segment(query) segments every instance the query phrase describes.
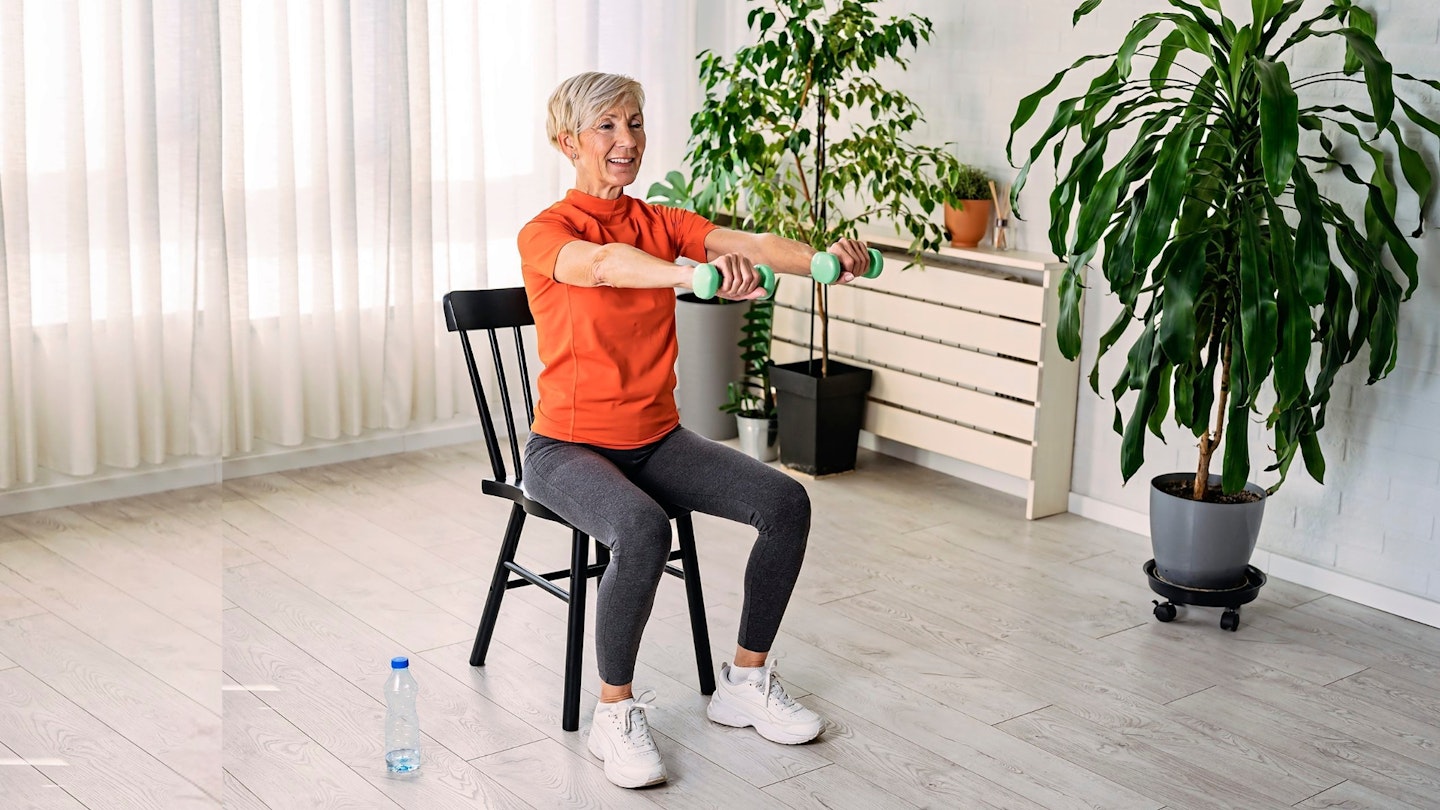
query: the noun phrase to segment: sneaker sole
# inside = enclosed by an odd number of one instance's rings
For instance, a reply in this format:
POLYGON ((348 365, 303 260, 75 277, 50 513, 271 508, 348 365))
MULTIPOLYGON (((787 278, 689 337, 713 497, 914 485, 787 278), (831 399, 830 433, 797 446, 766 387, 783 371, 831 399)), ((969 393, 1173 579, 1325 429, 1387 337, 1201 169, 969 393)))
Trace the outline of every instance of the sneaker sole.
POLYGON ((816 729, 811 733, 789 731, 782 727, 763 721, 759 721, 740 712, 716 703, 713 698, 707 707, 707 718, 718 724, 737 728, 754 727, 759 735, 772 742, 788 745, 795 745, 808 742, 818 737, 823 727, 816 729))
MULTIPOLYGON (((618 787, 629 789, 645 787, 660 784, 666 782, 669 774, 662 773, 657 777, 646 780, 629 780, 612 775, 607 765, 605 772, 606 778, 618 787)), ((590 735, 587 743, 587 747, 591 754, 604 763, 606 759, 602 750, 596 745, 594 736, 590 735)))

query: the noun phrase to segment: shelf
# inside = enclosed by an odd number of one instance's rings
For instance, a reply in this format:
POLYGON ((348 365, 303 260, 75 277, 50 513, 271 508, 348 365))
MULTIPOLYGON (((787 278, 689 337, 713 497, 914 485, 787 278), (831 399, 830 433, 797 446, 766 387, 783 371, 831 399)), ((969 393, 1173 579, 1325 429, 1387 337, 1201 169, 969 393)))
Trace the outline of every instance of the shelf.
MULTIPOLYGON (((938 251, 926 251, 926 255, 933 255, 945 258, 997 267, 1005 267, 1043 273, 1063 271, 1067 265, 1051 254, 1021 251, 1001 251, 990 248, 957 248, 943 245, 938 251)), ((911 243, 898 237, 872 234, 860 234, 862 240, 875 247, 907 252, 911 243)))

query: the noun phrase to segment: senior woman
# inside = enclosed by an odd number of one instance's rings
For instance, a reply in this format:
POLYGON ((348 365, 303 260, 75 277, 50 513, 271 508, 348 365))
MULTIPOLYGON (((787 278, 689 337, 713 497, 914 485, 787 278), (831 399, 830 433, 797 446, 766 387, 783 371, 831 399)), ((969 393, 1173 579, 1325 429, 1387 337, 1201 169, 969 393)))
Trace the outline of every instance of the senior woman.
MULTIPOLYGON (((715 263, 723 278, 719 295, 736 301, 763 295, 755 265, 766 264, 779 273, 808 274, 814 249, 798 241, 719 228, 693 212, 648 204, 622 193, 637 177, 646 146, 643 89, 633 78, 588 72, 563 81, 548 100, 548 139, 576 168, 574 188, 521 229, 518 244, 544 368, 537 380, 539 399, 526 452, 526 490, 562 517, 611 548, 611 562, 598 587, 595 629, 601 693, 590 729, 588 749, 604 762, 607 779, 625 788, 664 782, 667 773, 648 728, 645 702, 634 699, 632 680, 641 637, 671 545, 671 527, 661 502, 751 525, 759 532, 747 563, 737 648, 733 662, 723 664, 706 716, 726 726, 753 727, 766 739, 791 745, 812 740, 822 730, 823 719, 788 696, 767 658, 800 570, 809 531, 811 505, 802 484, 756 460, 681 428, 673 394, 677 349, 674 288, 689 286, 691 271, 674 263, 678 257, 715 263)), ((864 244, 843 239, 828 249, 840 258, 846 282, 869 266, 864 244)))

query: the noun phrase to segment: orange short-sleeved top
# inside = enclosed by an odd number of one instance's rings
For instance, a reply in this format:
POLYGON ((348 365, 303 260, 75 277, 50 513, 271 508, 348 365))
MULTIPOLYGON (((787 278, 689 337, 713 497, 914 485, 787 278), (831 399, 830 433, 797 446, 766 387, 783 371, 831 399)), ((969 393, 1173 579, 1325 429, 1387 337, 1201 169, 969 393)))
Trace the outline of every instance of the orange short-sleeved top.
POLYGON ((625 243, 669 262, 682 256, 698 261, 706 261, 705 238, 716 226, 693 212, 649 204, 624 195, 610 201, 571 189, 564 199, 542 212, 521 229, 518 239, 524 282, 537 329, 538 354, 545 365, 537 380, 538 402, 532 430, 550 438, 616 449, 632 449, 657 441, 680 424, 674 395, 677 349, 674 290, 572 286, 554 280, 556 257, 564 245, 577 239, 597 244, 625 243))

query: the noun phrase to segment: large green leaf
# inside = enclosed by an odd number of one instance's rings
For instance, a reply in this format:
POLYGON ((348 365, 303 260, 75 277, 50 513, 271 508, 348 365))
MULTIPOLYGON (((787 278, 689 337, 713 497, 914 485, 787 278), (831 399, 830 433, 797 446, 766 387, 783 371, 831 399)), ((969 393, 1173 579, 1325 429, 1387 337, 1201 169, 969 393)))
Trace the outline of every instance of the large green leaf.
POLYGON ((1295 277, 1294 236, 1278 203, 1272 198, 1266 198, 1269 223, 1271 260, 1277 294, 1278 338, 1274 367, 1277 408, 1283 411, 1299 400, 1304 390, 1311 349, 1311 340, 1314 324, 1295 277))
POLYGON ((1156 257, 1169 236, 1187 188, 1192 183, 1189 174, 1192 137, 1195 131, 1195 125, 1181 125, 1170 132, 1162 144, 1152 183, 1138 227, 1134 245, 1134 263, 1142 272, 1156 257))
POLYGON ((1395 100, 1393 88, 1393 68, 1376 47, 1372 35, 1355 28, 1346 28, 1338 32, 1345 38, 1350 49, 1356 56, 1363 67, 1365 81, 1372 105, 1377 128, 1382 130, 1388 127, 1393 115, 1395 100))
POLYGON ((1224 443, 1222 474, 1222 490, 1227 493, 1235 493, 1243 490, 1248 481, 1250 469, 1248 407, 1238 400, 1232 400, 1229 410, 1228 421, 1224 443))
POLYGON ((1068 268, 1062 275, 1059 283, 1060 311, 1057 329, 1059 348, 1065 357, 1072 360, 1078 357, 1081 349, 1080 336, 1082 313, 1081 309, 1082 287, 1078 273, 1068 268))
MULTIPOLYGON (((1208 233, 1180 238, 1167 253, 1161 264, 1165 269, 1162 291, 1163 315, 1159 332, 1159 338, 1166 357, 1176 365, 1199 364, 1199 352, 1197 343, 1195 306, 1201 294, 1206 271, 1206 254, 1209 241, 1208 233)), ((1199 336, 1202 343, 1206 336, 1199 336)))
POLYGON ((1318 306, 1324 303, 1327 279, 1330 271, 1329 241, 1324 229, 1324 221, 1319 189, 1303 163, 1297 163, 1293 175, 1295 182, 1294 201, 1299 213, 1299 222, 1296 232, 1296 275, 1303 300, 1310 306, 1318 306))
MULTIPOLYGON (((1239 277, 1241 332, 1246 365, 1246 378, 1256 384, 1267 376, 1276 351, 1278 318, 1269 254, 1261 242, 1256 213, 1252 211, 1240 211, 1239 277)), ((1258 392, 1258 384, 1244 391, 1247 406, 1258 392)))
MULTIPOLYGON (((1298 113, 1298 98, 1292 86, 1286 64, 1257 58, 1254 63, 1260 80, 1261 94, 1259 113, 1261 129, 1261 161, 1271 195, 1279 196, 1289 183, 1298 155, 1299 132, 1298 113)), ((1265 0, 1254 0, 1259 3, 1265 0)))

